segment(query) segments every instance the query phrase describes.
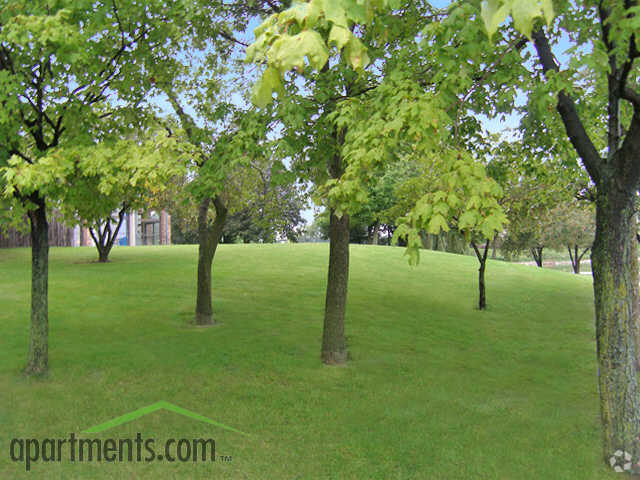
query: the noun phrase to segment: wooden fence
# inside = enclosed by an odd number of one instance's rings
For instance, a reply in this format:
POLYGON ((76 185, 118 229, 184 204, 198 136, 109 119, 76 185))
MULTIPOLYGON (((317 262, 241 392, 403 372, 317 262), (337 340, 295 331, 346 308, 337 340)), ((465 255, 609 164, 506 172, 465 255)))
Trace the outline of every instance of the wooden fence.
MULTIPOLYGON (((49 219, 49 246, 73 246, 73 229, 54 219, 49 219)), ((10 229, 0 228, 0 248, 25 247, 31 246, 31 242, 30 235, 27 228, 26 234, 10 229)))

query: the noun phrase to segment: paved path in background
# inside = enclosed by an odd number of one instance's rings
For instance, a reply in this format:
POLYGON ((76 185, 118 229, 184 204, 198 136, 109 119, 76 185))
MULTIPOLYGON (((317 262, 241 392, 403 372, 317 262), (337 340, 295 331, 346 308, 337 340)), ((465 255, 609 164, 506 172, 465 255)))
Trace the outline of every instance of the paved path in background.
MULTIPOLYGON (((571 261, 556 261, 550 260, 552 261, 543 261, 543 267, 549 267, 553 268, 554 266, 565 265, 571 265, 571 261)), ((526 262, 516 262, 519 264, 531 266, 537 266, 536 261, 530 261, 526 262)), ((591 275, 592 273, 590 270, 586 272, 580 272, 581 275, 591 275)), ((590 259, 585 259, 587 260, 583 260, 583 263, 590 263, 590 259)), ((640 262, 640 256, 639 259, 640 262)))
MULTIPOLYGON (((552 261, 543 261, 543 267, 548 267, 552 268, 556 266, 572 265, 571 261, 556 261, 550 260, 552 261)), ((532 266, 537 266, 536 261, 530 261, 526 262, 516 262, 523 265, 532 266)), ((586 272, 580 272, 581 275, 590 275, 592 274, 591 270, 586 272)), ((583 260, 583 264, 591 261, 586 259, 588 260, 583 260)), ((567 272, 570 273, 572 272, 567 272)))

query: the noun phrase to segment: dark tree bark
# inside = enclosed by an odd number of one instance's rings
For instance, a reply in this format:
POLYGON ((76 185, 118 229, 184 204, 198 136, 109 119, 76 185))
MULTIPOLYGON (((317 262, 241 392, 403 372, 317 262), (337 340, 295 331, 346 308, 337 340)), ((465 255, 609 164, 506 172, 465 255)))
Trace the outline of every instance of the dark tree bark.
POLYGON ((531 254, 535 261, 537 266, 541 268, 543 267, 543 251, 544 247, 531 247, 530 250, 531 254))
POLYGON ((584 256, 590 249, 590 247, 585 248, 581 253, 578 245, 566 245, 569 253, 572 266, 573 270, 575 274, 580 274, 581 261, 584 256))
POLYGON ((37 207, 28 213, 31 229, 32 273, 30 346, 25 373, 29 375, 44 375, 48 369, 48 255, 49 251, 48 236, 48 226, 45 200, 34 194, 32 201, 37 207))
POLYGON ((486 264, 490 243, 488 239, 482 251, 474 241, 471 242, 471 245, 475 252, 480 265, 478 272, 479 288, 478 308, 482 310, 486 309, 486 297, 485 276, 486 264))
POLYGON ((198 219, 198 233, 199 239, 197 285, 197 293, 195 315, 195 324, 200 325, 209 325, 214 324, 212 300, 212 263, 222 234, 228 211, 224 203, 219 196, 213 198, 216 216, 212 225, 208 218, 208 214, 211 198, 206 198, 199 204, 198 219))
POLYGON ((345 337, 345 313, 346 309, 349 266, 349 216, 345 214, 339 218, 335 215, 335 211, 331 208, 329 229, 330 245, 330 252, 323 332, 322 352, 321 357, 325 364, 341 364, 347 361, 347 353, 345 337))
POLYGON ((106 218, 102 225, 98 224, 95 230, 92 226, 89 229, 90 234, 98 251, 99 261, 100 263, 104 263, 108 262, 108 258, 123 222, 126 214, 127 206, 123 204, 123 207, 119 210, 117 219, 115 220, 111 217, 106 218), (112 229, 111 224, 115 222, 115 228, 112 229))

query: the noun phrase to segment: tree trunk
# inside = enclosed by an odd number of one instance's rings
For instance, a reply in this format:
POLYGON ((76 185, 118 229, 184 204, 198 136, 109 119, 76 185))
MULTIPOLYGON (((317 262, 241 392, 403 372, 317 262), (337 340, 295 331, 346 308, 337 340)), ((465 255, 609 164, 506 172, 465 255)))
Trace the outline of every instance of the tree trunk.
POLYGON ((449 253, 461 254, 465 254, 465 249, 466 243, 464 238, 458 230, 453 228, 445 233, 446 239, 446 244, 445 251, 449 253))
POLYGON ((100 248, 99 250, 98 248, 99 254, 99 263, 104 263, 108 262, 108 257, 110 252, 110 248, 108 251, 106 248, 100 248))
POLYGON ((478 272, 479 285, 479 289, 478 308, 482 310, 486 309, 486 298, 485 275, 486 263, 490 244, 488 239, 482 252, 480 250, 475 242, 470 242, 473 248, 479 261, 480 265, 478 272))
POLYGON ((479 294, 478 309, 482 310, 486 309, 486 298, 485 275, 485 269, 486 261, 481 261, 479 269, 479 294))
POLYGON ((44 199, 38 197, 35 201, 37 208, 29 212, 29 217, 31 229, 32 273, 30 347, 25 371, 26 375, 41 375, 46 373, 48 369, 48 255, 49 251, 48 238, 48 224, 46 214, 46 208, 44 199))
POLYGON ((542 268, 543 264, 543 256, 542 254, 544 247, 531 247, 530 251, 538 267, 542 268))
POLYGON ((580 269, 581 261, 582 257, 579 254, 579 250, 577 244, 575 247, 575 256, 574 269, 573 269, 575 274, 580 274, 580 269))
POLYGON ((345 318, 349 265, 349 217, 346 213, 339 219, 333 209, 331 209, 329 230, 330 244, 330 254, 324 318, 322 350, 321 357, 325 364, 341 364, 347 361, 347 353, 345 337, 345 318))
POLYGON ((579 251, 579 247, 577 244, 573 246, 573 251, 571 245, 567 245, 573 270, 575 274, 580 274, 581 261, 586 252, 589 250, 589 247, 585 248, 581 254, 579 251))
POLYGON ((420 230, 419 234, 422 244, 423 249, 431 249, 431 236, 424 230, 420 230))
POLYGON ((104 263, 108 262, 108 258, 123 222, 126 214, 127 205, 125 203, 118 213, 118 218, 114 219, 111 217, 106 218, 102 227, 101 226, 99 221, 97 225, 97 235, 93 227, 89 227, 89 232, 98 251, 99 259, 99 263, 104 263), (116 224, 115 229, 112 230, 111 225, 112 221, 116 224))
POLYGON ((378 245, 379 239, 379 231, 380 227, 379 222, 376 221, 373 225, 372 234, 371 233, 370 244, 373 245, 378 245))
POLYGON ((199 205, 198 219, 198 233, 199 239, 197 285, 197 293, 195 315, 195 323, 198 325, 209 325, 214 324, 212 302, 212 264, 222 233, 227 216, 227 209, 222 200, 216 196, 213 201, 216 212, 216 216, 212 226, 209 225, 208 216, 208 212, 211 199, 206 197, 199 205))
POLYGON ((640 324, 638 320, 638 255, 636 238, 635 191, 622 191, 615 181, 599 182, 596 200, 596 233, 592 251, 592 263, 594 282, 597 348, 599 365, 599 384, 601 415, 603 427, 605 462, 618 450, 630 453, 634 459, 634 464, 640 460, 640 391, 638 377, 640 366, 640 324))

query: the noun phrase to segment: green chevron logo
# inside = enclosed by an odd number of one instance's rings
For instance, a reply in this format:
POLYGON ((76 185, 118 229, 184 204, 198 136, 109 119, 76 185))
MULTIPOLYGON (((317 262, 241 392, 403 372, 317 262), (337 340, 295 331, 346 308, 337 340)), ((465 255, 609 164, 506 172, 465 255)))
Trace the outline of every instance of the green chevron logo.
POLYGON ((224 424, 213 420, 199 414, 165 401, 160 401, 117 417, 105 422, 82 431, 81 433, 100 433, 115 427, 132 421, 159 410, 167 410, 201 422, 207 423, 223 429, 244 435, 248 435, 246 433, 224 424))

